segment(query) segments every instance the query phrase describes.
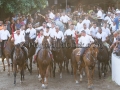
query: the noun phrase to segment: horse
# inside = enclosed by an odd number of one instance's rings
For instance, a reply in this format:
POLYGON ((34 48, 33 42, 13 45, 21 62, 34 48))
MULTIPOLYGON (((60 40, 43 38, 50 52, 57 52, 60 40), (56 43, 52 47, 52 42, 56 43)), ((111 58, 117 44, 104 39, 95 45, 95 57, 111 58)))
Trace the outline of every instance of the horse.
POLYGON ((53 72, 53 77, 55 77, 55 76, 56 62, 58 64, 60 71, 60 78, 62 78, 62 66, 64 59, 63 51, 62 46, 62 37, 61 39, 57 38, 55 43, 55 47, 56 49, 54 55, 54 63, 53 61, 54 65, 53 69, 54 67, 53 72))
POLYGON ((73 40, 72 35, 68 35, 67 37, 66 35, 65 43, 62 45, 66 45, 62 47, 66 47, 64 49, 65 60, 64 64, 66 64, 66 68, 68 74, 69 72, 68 66, 69 62, 69 59, 71 59, 71 55, 74 48, 75 50, 76 44, 75 46, 75 41, 73 40))
MULTIPOLYGON (((9 41, 5 41, 3 51, 2 61, 3 65, 3 71, 5 71, 5 67, 4 60, 6 58, 8 66, 8 75, 10 75, 10 63, 9 61, 10 57, 12 62, 12 60, 11 53, 14 46, 14 44, 11 40, 12 37, 11 37, 7 40, 9 41)), ((12 72, 13 70, 13 63, 12 65, 12 72)))
POLYGON ((42 88, 46 89, 48 84, 48 76, 50 69, 52 60, 49 54, 49 50, 48 46, 49 44, 47 39, 49 38, 46 36, 44 36, 44 38, 42 42, 42 47, 40 51, 39 51, 37 56, 36 59, 37 64, 39 69, 39 74, 41 75, 42 81, 42 88))
POLYGON ((93 80, 93 76, 95 68, 95 64, 97 60, 98 50, 97 46, 94 44, 92 44, 85 52, 85 54, 83 56, 83 62, 82 60, 79 66, 78 63, 80 59, 80 55, 78 53, 80 52, 81 48, 77 48, 73 50, 72 55, 72 61, 71 59, 72 63, 70 64, 72 64, 74 75, 74 77, 76 84, 80 82, 77 80, 77 68, 79 70, 80 74, 80 81, 82 81, 82 69, 85 68, 87 74, 88 82, 88 88, 91 89, 92 88, 93 80))
POLYGON ((35 46, 36 46, 34 42, 35 41, 33 41, 29 38, 29 34, 31 33, 26 33, 25 36, 25 46, 27 47, 28 51, 28 57, 30 61, 30 66, 29 64, 30 68, 30 72, 32 75, 32 58, 35 52, 35 46))
POLYGON ((111 70, 109 63, 109 53, 107 47, 103 45, 102 40, 100 39, 96 39, 98 44, 98 48, 99 50, 97 58, 98 62, 98 73, 100 80, 101 78, 101 69, 103 74, 104 74, 104 78, 106 76, 107 68, 108 65, 111 70), (101 67, 101 65, 102 65, 102 66, 101 67))
POLYGON ((15 46, 15 47, 13 55, 13 61, 14 75, 14 85, 16 85, 16 78, 17 68, 17 64, 18 66, 20 71, 21 77, 21 81, 20 82, 21 84, 24 79, 24 71, 26 64, 26 58, 24 53, 22 49, 21 50, 21 46, 22 45, 18 44, 16 45, 15 46))

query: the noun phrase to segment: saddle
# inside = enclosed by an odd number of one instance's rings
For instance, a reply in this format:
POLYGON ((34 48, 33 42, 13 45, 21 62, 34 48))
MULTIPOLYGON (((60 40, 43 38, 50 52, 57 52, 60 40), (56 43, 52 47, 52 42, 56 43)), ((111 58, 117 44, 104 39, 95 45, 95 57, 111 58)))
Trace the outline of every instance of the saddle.
MULTIPOLYGON (((88 49, 89 48, 87 48, 84 53, 83 55, 85 55, 88 49)), ((80 56, 80 51, 75 55, 80 56)))

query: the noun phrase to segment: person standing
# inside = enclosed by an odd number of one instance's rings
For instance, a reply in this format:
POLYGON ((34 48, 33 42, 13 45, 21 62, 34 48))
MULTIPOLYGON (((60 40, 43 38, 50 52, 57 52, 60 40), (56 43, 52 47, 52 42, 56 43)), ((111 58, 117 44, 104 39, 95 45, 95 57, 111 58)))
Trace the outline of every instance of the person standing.
POLYGON ((102 14, 102 10, 99 6, 97 9, 98 10, 97 14, 98 22, 98 26, 101 26, 103 13, 102 14))

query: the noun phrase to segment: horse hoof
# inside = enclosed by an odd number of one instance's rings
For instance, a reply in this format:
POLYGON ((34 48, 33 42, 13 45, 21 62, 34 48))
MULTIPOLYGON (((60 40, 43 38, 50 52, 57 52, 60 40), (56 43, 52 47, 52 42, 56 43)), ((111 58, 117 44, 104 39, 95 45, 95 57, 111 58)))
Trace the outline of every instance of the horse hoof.
POLYGON ((47 85, 42 84, 42 88, 45 89, 47 89, 47 85))
POLYGON ((60 73, 60 79, 62 79, 62 73, 60 73))
POLYGON ((78 80, 77 82, 76 80, 76 84, 79 84, 78 80))
POLYGON ((104 73, 102 73, 102 76, 104 76, 104 73))

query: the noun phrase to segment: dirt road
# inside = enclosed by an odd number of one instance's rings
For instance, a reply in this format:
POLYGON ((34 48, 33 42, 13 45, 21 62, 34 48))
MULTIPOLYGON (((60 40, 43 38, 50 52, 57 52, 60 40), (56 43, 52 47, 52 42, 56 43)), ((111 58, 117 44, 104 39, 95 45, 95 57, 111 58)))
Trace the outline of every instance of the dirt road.
MULTIPOLYGON (((35 63, 33 66, 33 73, 31 76, 27 70, 25 72, 25 80, 21 85, 20 82, 20 75, 18 72, 17 77, 17 82, 16 86, 14 86, 13 81, 14 78, 12 73, 12 71, 10 76, 7 75, 7 70, 4 73, 2 70, 2 64, 0 60, 0 90, 44 90, 41 87, 41 83, 39 81, 37 75, 37 71, 35 63)), ((87 85, 87 80, 86 75, 83 79, 83 82, 78 83, 80 84, 75 84, 75 82, 73 76, 69 74, 68 75, 64 69, 63 71, 63 78, 61 79, 59 78, 59 74, 60 73, 56 72, 56 78, 49 78, 49 80, 48 89, 46 90, 88 90, 87 85)), ((96 69, 95 71, 94 82, 94 86, 93 90, 120 90, 120 86, 117 85, 113 82, 112 82, 110 73, 106 75, 108 76, 104 79, 99 80, 98 78, 98 74, 96 69)), ((7 67, 5 68, 7 69, 7 67)))

